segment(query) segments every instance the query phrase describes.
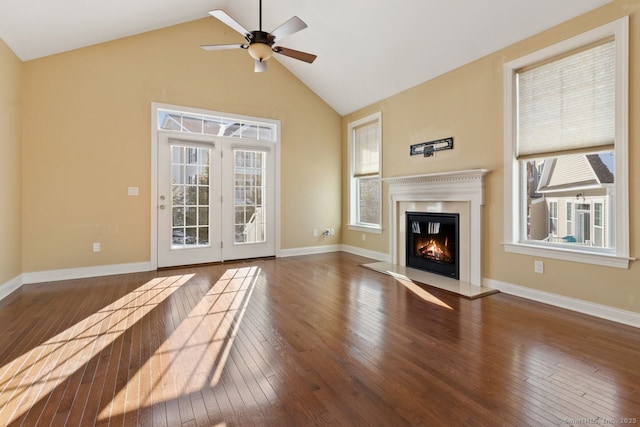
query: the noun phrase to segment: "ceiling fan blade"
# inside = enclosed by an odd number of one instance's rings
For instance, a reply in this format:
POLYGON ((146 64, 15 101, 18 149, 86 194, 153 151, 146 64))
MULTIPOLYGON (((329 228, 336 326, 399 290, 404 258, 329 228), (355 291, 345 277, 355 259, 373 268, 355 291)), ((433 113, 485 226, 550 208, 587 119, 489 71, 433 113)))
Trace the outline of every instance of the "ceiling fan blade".
POLYGON ((256 60, 255 63, 254 72, 258 73, 259 72, 263 72, 267 71, 267 61, 256 60))
POLYGON ((299 60, 309 63, 313 63, 317 56, 312 54, 291 49, 284 47, 277 46, 273 48, 274 52, 293 58, 299 60))
POLYGON ((232 18, 225 12, 222 10, 213 10, 208 13, 212 16, 216 18, 244 36, 246 36, 251 33, 247 30, 240 24, 232 18))
POLYGON ((289 19, 289 20, 282 24, 270 33, 276 40, 280 40, 286 37, 304 29, 307 28, 307 24, 300 19, 296 15, 289 19))
POLYGON ((202 45, 201 48, 208 51, 219 50, 223 50, 241 48, 247 48, 247 46, 243 44, 239 44, 237 43, 235 44, 231 44, 209 45, 202 45))

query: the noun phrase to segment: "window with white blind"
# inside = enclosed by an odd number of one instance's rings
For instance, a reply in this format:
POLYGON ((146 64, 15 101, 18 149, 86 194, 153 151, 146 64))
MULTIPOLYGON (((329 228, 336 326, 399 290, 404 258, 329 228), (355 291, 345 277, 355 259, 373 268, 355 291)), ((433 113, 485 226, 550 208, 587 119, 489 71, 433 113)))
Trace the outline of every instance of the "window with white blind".
POLYGON ((381 228, 381 114, 377 113, 353 122, 348 125, 349 143, 349 163, 350 185, 349 189, 350 203, 349 215, 350 219, 349 228, 379 232, 381 228))
POLYGON ((511 252, 626 268, 629 260, 628 210, 628 17, 616 21, 508 63, 505 67, 505 149, 507 172, 505 186, 505 249, 511 252))

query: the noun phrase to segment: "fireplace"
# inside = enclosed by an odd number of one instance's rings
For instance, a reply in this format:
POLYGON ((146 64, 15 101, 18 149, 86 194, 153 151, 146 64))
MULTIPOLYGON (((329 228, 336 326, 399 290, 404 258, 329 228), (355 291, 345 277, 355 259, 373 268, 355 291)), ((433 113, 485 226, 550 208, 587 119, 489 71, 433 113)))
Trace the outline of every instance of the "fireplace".
MULTIPOLYGON (((482 286, 481 256, 483 247, 482 242, 482 210, 484 203, 484 176, 490 171, 483 169, 469 170, 384 178, 384 182, 388 185, 389 203, 389 241, 390 255, 388 260, 363 265, 368 268, 385 273, 397 278, 403 278, 447 290, 472 299, 498 292, 496 290, 482 286), (407 215, 415 212, 456 215, 458 219, 457 225, 456 258, 458 279, 454 279, 450 274, 436 274, 407 266, 408 260, 406 255, 408 251, 406 239, 412 236, 411 224, 407 222, 407 215)), ((440 218, 437 222, 442 224, 444 220, 440 218)), ((446 264, 441 261, 440 266, 446 264)))
POLYGON ((449 213, 419 212, 406 212, 406 266, 443 275, 459 280, 459 214, 449 213))
POLYGON ((484 203, 484 176, 490 171, 483 169, 384 178, 384 182, 388 184, 389 204, 390 253, 389 264, 406 268, 406 212, 450 213, 459 214, 459 238, 458 251, 459 281, 478 287, 482 286, 481 256, 482 252, 482 210, 484 203))

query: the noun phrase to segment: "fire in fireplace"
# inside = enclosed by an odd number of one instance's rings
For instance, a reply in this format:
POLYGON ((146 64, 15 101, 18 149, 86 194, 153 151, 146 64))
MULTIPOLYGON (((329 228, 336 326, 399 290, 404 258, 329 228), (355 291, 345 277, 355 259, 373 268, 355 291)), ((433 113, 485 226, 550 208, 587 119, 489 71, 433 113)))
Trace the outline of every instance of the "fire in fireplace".
POLYGON ((406 266, 415 268, 459 279, 458 247, 459 243, 459 214, 420 212, 406 212, 406 266))

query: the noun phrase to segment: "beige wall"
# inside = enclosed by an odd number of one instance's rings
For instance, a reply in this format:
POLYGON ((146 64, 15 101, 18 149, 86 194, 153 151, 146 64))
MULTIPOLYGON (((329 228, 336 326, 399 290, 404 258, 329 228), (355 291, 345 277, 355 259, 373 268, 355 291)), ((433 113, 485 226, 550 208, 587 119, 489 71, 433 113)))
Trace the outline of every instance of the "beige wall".
POLYGON ((150 148, 151 102, 157 102, 282 120, 281 179, 282 249, 338 243, 339 235, 323 241, 312 236, 312 228, 340 226, 341 132, 339 115, 275 60, 270 61, 268 73, 253 73, 253 64, 245 51, 206 52, 198 47, 202 44, 237 40, 237 35, 216 20, 209 18, 28 62, 25 67, 23 154, 24 158, 23 251, 23 272, 149 261, 150 250, 150 148), (139 186, 140 197, 127 197, 127 186, 139 186), (93 253, 91 242, 102 242, 102 252, 93 253))
POLYGON ((5 283, 19 276, 22 271, 21 244, 21 230, 22 226, 21 213, 21 200, 22 196, 21 179, 22 167, 20 146, 22 121, 21 117, 23 64, 13 53, 1 39, 0 42, 0 210, 0 223, 2 227, 0 242, 0 286, 5 283))
MULTIPOLYGON (((526 54, 626 15, 630 14, 630 154, 629 159, 630 181, 630 254, 638 256, 640 245, 640 181, 640 131, 638 120, 640 109, 640 0, 617 1, 521 42, 347 116, 343 118, 343 172, 346 177, 346 129, 349 122, 376 111, 383 111, 383 176, 387 177, 479 168, 491 169, 487 177, 483 227, 483 278, 490 279, 636 312, 640 312, 640 262, 632 262, 628 270, 545 259, 545 275, 533 274, 533 257, 506 253, 502 247, 504 214, 503 205, 504 177, 503 140, 503 64, 526 54), (408 153, 411 144, 442 138, 450 136, 455 138, 454 150, 439 152, 434 158, 410 157, 408 153)), ((383 196, 383 223, 386 229, 382 235, 367 235, 366 243, 361 241, 361 234, 343 227, 343 243, 382 253, 388 253, 388 202, 385 188, 383 196)), ((347 180, 343 184, 343 205, 347 206, 347 180)), ((343 223, 347 223, 347 211, 342 215, 343 223)))

